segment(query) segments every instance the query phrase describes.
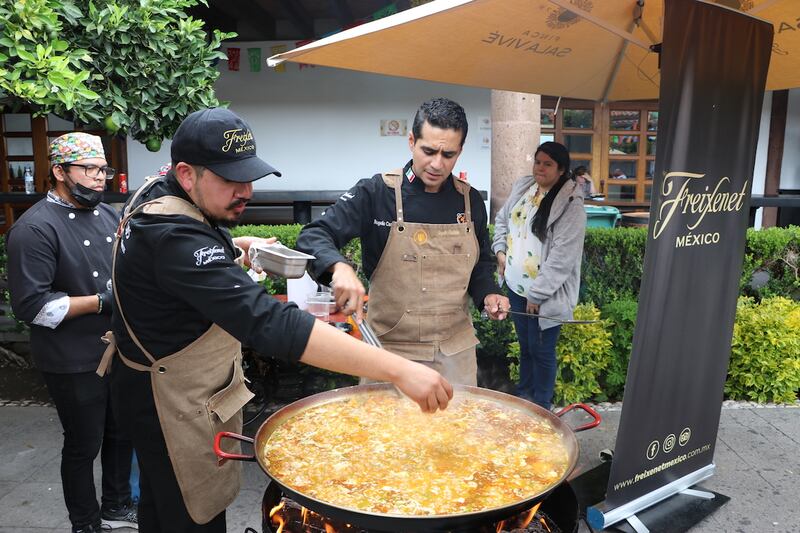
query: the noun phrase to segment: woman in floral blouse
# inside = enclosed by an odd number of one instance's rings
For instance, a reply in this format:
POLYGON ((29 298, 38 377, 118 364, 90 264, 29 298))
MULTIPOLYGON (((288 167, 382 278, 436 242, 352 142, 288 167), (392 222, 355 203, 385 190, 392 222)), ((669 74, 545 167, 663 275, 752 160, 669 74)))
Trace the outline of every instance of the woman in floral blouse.
POLYGON ((569 177, 570 157, 566 147, 557 142, 545 142, 536 149, 532 175, 523 177, 516 181, 506 203, 496 216, 493 249, 497 256, 499 276, 505 279, 512 311, 540 315, 536 317, 512 315, 520 346, 520 377, 517 394, 549 410, 555 386, 556 368, 555 346, 560 332, 560 322, 550 319, 569 320, 577 303, 580 280, 580 270, 586 221, 581 188, 569 177))

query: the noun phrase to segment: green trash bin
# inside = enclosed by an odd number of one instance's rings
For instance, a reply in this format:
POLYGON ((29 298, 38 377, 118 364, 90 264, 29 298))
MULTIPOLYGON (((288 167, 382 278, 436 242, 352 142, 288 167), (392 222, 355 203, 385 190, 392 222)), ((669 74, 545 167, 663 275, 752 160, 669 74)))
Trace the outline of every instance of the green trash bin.
POLYGON ((620 210, 615 207, 611 206, 586 205, 584 206, 587 217, 587 227, 593 227, 614 228, 618 223, 621 218, 620 210))

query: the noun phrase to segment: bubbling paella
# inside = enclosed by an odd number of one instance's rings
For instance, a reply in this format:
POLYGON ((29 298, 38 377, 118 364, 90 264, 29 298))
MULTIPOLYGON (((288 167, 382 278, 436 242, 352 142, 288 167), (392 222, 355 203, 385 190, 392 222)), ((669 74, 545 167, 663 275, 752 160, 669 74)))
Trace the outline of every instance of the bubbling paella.
POLYGON ((309 497, 342 507, 367 512, 413 516, 469 513, 508 505, 534 496, 554 486, 564 475, 569 465, 569 455, 560 432, 546 419, 487 399, 456 396, 446 410, 431 414, 422 413, 417 405, 390 392, 382 392, 355 396, 311 407, 286 420, 271 434, 262 451, 264 464, 272 476, 288 487, 309 497))

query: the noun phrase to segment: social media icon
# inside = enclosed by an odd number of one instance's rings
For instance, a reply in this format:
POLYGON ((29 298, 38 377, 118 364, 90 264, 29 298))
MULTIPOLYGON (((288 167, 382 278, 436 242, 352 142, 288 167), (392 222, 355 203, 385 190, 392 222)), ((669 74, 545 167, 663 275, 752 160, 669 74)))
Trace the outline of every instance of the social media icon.
POLYGON ((652 441, 648 447, 647 452, 647 457, 650 461, 651 460, 658 454, 660 447, 660 445, 658 441, 652 441))
POLYGON ((670 452, 674 447, 676 442, 676 438, 674 434, 669 434, 665 439, 663 443, 663 448, 666 453, 670 452))

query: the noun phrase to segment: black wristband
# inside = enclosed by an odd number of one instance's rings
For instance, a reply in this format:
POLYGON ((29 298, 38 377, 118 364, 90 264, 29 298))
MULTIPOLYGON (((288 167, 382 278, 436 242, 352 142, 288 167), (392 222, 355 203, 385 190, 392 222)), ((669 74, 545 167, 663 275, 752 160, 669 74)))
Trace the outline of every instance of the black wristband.
POLYGON ((113 296, 112 291, 108 290, 102 293, 98 293, 98 307, 97 314, 112 314, 112 304, 113 296))

